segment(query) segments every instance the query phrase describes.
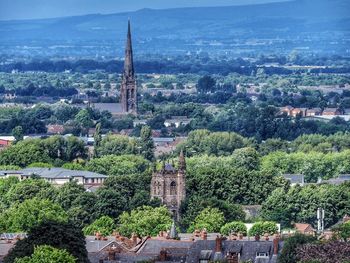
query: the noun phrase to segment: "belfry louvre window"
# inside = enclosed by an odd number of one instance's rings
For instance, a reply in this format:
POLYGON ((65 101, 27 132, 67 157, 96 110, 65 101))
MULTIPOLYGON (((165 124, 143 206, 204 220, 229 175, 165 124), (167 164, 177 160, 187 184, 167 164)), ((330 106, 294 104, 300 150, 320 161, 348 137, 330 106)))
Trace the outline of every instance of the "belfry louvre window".
POLYGON ((177 193, 176 187, 176 183, 174 180, 172 183, 171 181, 170 188, 170 195, 176 195, 177 193))

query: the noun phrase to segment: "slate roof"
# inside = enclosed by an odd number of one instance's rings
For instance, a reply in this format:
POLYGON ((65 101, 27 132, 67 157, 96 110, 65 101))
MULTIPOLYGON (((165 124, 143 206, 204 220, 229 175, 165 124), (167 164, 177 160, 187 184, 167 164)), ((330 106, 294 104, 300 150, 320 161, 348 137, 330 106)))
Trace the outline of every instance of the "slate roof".
POLYGON ((339 185, 345 182, 350 181, 350 174, 342 174, 344 175, 340 175, 336 178, 332 178, 328 180, 323 181, 323 182, 328 183, 334 185, 339 185))
POLYGON ((291 182, 291 184, 304 184, 304 175, 302 174, 284 174, 283 177, 291 182))
POLYGON ((190 247, 186 261, 188 263, 197 263, 200 259, 213 260, 211 261, 219 260, 219 257, 223 258, 228 252, 240 253, 240 261, 256 260, 253 262, 262 262, 271 263, 275 262, 276 258, 273 254, 273 241, 231 241, 229 240, 223 241, 223 251, 219 254, 215 252, 215 248, 216 240, 198 240, 190 247), (264 259, 255 259, 257 254, 258 253, 268 253, 268 258, 264 259))
POLYGON ((175 168, 171 165, 173 164, 167 163, 166 162, 164 170, 167 172, 174 172, 175 170, 175 168))
POLYGON ((112 113, 110 114, 119 114, 123 113, 122 109, 122 105, 119 103, 94 103, 93 105, 95 109, 97 109, 101 111, 108 111, 112 113))

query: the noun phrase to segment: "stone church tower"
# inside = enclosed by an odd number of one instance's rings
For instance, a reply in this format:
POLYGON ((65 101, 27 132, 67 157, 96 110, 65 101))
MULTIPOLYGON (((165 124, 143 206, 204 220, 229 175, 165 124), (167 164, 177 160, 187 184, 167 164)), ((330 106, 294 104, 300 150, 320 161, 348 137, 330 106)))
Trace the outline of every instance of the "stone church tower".
POLYGON ((179 218, 179 209, 182 202, 185 198, 186 194, 185 185, 186 167, 186 163, 183 151, 181 151, 179 158, 178 169, 176 169, 170 164, 164 164, 161 170, 156 172, 152 175, 151 186, 151 198, 159 198, 162 202, 169 210, 176 220, 179 218))
POLYGON ((123 70, 122 81, 120 91, 120 95, 122 108, 122 112, 126 114, 130 113, 136 115, 137 113, 137 88, 134 69, 133 58, 132 42, 131 37, 131 30, 130 21, 128 21, 128 29, 126 45, 125 53, 124 72, 123 70))

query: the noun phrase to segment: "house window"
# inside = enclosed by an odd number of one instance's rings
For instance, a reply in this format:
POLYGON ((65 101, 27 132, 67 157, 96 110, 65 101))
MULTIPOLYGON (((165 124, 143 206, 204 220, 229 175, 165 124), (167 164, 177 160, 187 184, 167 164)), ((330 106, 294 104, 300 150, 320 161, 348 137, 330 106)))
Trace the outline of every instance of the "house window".
POLYGON ((91 180, 91 183, 94 183, 95 181, 93 177, 91 180))
POLYGON ((171 181, 170 188, 170 195, 176 195, 177 194, 176 187, 176 183, 174 180, 172 183, 171 181))
POLYGON ((260 258, 264 258, 269 257, 269 253, 267 252, 257 252, 256 257, 260 258))

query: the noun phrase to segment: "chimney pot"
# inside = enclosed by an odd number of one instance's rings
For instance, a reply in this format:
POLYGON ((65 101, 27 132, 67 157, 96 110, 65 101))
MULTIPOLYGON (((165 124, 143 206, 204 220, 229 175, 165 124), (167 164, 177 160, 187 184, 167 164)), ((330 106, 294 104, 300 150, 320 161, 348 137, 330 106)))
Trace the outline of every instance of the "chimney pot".
POLYGON ((136 246, 138 242, 137 243, 137 238, 138 238, 136 234, 134 232, 132 235, 132 241, 134 246, 136 246))
POLYGON ((203 229, 201 233, 202 240, 207 240, 207 233, 206 229, 203 229))
POLYGON ((160 260, 161 262, 166 261, 167 254, 165 250, 161 250, 160 253, 160 260))
POLYGON ((280 237, 279 235, 275 235, 273 242, 273 251, 274 255, 277 255, 278 254, 279 244, 280 237))
POLYGON ((221 236, 217 236, 216 239, 216 245, 215 252, 222 252, 222 242, 223 238, 221 236))

